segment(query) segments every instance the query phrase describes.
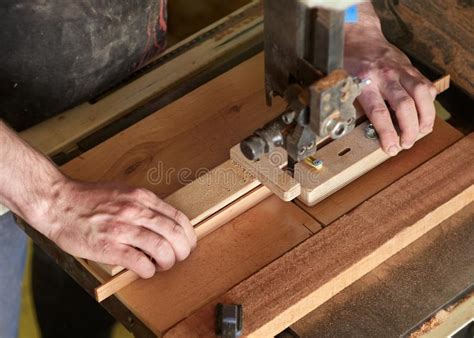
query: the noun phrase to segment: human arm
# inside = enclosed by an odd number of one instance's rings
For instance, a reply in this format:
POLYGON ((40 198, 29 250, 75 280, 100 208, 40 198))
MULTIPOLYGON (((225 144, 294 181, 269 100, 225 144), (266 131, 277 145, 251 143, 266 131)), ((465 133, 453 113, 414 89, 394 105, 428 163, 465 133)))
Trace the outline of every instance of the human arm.
POLYGON ((146 279, 153 276, 156 270, 165 270, 171 268, 176 261, 185 260, 196 244, 196 235, 190 222, 184 214, 162 201, 151 192, 144 189, 135 189, 116 184, 85 183, 73 180, 62 174, 52 162, 25 142, 0 120, 0 202, 22 218, 68 253, 80 257, 104 263, 124 266, 146 279))
POLYGON ((353 75, 363 79, 370 78, 371 84, 365 87, 358 100, 364 110, 378 132, 383 150, 393 157, 402 149, 408 149, 412 147, 419 133, 427 133, 432 130, 435 116, 434 100, 436 96, 436 90, 432 83, 423 76, 411 63, 405 54, 386 40, 382 32, 380 21, 371 3, 366 2, 359 5, 359 22, 355 24, 345 24, 345 68, 353 75), (401 133, 399 137, 392 121, 386 102, 394 110, 401 133))

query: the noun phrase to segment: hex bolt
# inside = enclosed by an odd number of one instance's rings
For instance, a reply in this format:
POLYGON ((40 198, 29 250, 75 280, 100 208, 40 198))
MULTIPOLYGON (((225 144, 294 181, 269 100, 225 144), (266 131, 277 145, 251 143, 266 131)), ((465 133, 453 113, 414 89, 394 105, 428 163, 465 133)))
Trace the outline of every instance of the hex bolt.
POLYGON ((373 125, 371 124, 369 124, 365 129, 365 134, 366 138, 371 139, 377 139, 378 137, 378 135, 373 125))

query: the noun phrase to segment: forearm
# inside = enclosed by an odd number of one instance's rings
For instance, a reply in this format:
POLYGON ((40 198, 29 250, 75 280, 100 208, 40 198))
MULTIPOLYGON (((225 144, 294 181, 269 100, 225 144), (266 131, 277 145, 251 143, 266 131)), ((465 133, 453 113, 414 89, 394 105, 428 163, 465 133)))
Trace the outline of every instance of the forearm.
MULTIPOLYGON (((0 120, 0 203, 6 206, 11 210, 23 218, 29 221, 38 221, 44 214, 48 212, 48 202, 53 197, 64 177, 55 166, 52 162, 25 142, 2 122, 0 120)), ((43 233, 48 232, 48 229, 37 229, 43 233)))

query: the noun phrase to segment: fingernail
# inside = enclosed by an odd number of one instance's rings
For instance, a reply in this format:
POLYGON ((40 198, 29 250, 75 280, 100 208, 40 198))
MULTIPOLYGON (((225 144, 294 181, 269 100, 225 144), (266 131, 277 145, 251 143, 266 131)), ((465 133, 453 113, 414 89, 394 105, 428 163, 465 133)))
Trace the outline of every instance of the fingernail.
POLYGON ((413 147, 414 143, 408 142, 405 141, 405 142, 402 141, 401 145, 403 149, 409 149, 413 147))
POLYGON ((399 152, 399 148, 397 146, 393 145, 394 146, 390 146, 388 150, 388 154, 393 157, 394 156, 396 156, 399 152))

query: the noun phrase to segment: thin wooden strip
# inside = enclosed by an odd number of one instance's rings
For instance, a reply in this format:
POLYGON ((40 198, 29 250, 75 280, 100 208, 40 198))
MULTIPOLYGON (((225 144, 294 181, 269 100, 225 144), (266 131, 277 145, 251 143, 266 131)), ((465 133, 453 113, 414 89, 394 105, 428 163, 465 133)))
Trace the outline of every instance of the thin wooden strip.
MULTIPOLYGON (((199 241, 223 225, 227 223, 267 198, 271 196, 271 192, 264 186, 260 186, 253 191, 242 197, 235 202, 227 206, 221 211, 197 225, 196 230, 199 241)), ((138 275, 132 271, 128 270, 122 272, 109 280, 100 279, 104 284, 96 288, 95 291, 96 300, 101 302, 112 295, 131 283, 139 279, 138 275)))
POLYGON ((195 227, 198 238, 203 238, 219 228, 223 225, 229 222, 248 210, 272 195, 272 192, 264 186, 259 186, 253 191, 230 204, 207 220, 199 224, 195 227))
POLYGON ((167 337, 186 337, 209 336, 214 334, 214 314, 215 304, 219 302, 242 304, 245 312, 244 335, 257 337, 266 336, 274 336, 349 285, 455 213, 474 201, 474 171, 472 165, 474 161, 474 133, 465 138, 375 196, 349 214, 323 230, 237 286, 180 323, 167 333, 167 337))

